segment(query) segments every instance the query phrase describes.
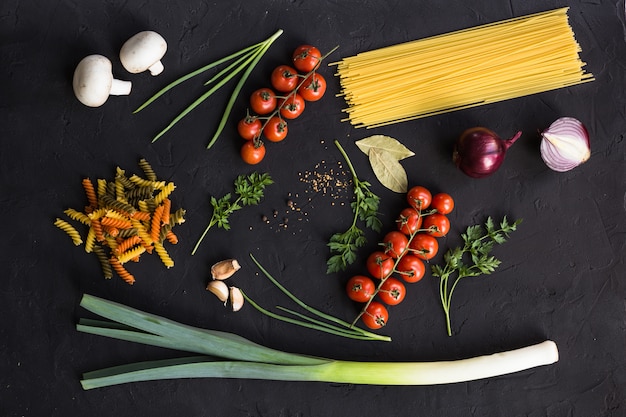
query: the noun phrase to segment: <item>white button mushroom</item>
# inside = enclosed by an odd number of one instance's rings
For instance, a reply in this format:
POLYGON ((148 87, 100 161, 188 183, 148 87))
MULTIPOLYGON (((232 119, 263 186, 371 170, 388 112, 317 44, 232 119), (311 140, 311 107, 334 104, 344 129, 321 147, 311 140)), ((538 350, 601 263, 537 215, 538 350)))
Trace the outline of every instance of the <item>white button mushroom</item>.
POLYGON ((104 104, 110 95, 126 95, 130 94, 132 85, 130 81, 125 81, 114 79, 112 73, 112 65, 109 59, 101 55, 94 54, 83 58, 76 67, 73 78, 73 86, 74 92, 79 101, 85 105, 91 107, 98 107, 104 104))
POLYGON ((167 44, 164 38, 156 32, 150 31, 143 31, 133 36, 124 43, 120 51, 120 60, 125 69, 131 73, 139 73, 148 70, 154 76, 160 74, 164 68, 160 60, 164 56, 167 49, 167 44))

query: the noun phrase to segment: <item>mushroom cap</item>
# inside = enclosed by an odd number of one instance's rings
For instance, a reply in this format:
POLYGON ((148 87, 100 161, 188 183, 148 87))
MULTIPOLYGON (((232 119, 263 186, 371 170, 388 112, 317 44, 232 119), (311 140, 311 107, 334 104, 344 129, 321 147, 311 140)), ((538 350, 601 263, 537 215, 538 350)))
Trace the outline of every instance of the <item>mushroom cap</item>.
POLYGON ((120 51, 120 60, 125 69, 131 73, 139 73, 150 69, 153 76, 157 75, 164 69, 160 61, 165 54, 167 49, 167 44, 164 38, 159 34, 153 31, 142 31, 133 36, 124 43, 120 51))
POLYGON ((101 55, 94 54, 86 57, 81 60, 74 71, 73 82, 74 93, 80 102, 89 107, 98 107, 105 103, 109 97, 113 81, 111 60, 101 55))

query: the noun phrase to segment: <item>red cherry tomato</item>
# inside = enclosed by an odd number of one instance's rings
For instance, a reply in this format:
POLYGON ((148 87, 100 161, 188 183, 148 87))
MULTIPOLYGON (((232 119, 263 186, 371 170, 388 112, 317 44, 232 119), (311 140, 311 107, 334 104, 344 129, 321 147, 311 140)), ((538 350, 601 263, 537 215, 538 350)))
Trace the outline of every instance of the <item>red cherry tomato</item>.
POLYGON ((383 243, 382 243, 385 253, 395 259, 399 257, 403 254, 407 247, 409 242, 407 236, 401 232, 397 231, 392 231, 387 233, 383 239, 383 243))
POLYGON ((402 210, 396 222, 399 231, 409 236, 417 232, 421 226, 422 222, 422 218, 419 212, 413 208, 408 207, 402 210))
POLYGON ((426 209, 430 206, 432 199, 432 195, 428 189, 424 187, 420 186, 413 186, 407 193, 407 201, 409 205, 419 211, 422 211, 426 209))
POLYGON ((389 276, 393 272, 393 268, 395 263, 394 259, 390 256, 381 251, 376 251, 371 253, 366 262, 366 267, 371 276, 377 279, 382 279, 389 276))
POLYGON ((379 329, 386 325, 389 316, 387 310, 383 304, 375 301, 372 301, 368 306, 362 316, 362 320, 367 327, 371 329, 379 329))
POLYGON ((431 208, 435 209, 439 213, 446 215, 452 212, 454 208, 454 200, 449 194, 445 193, 439 193, 433 196, 431 204, 431 208))
POLYGON ((302 83, 298 89, 298 93, 307 101, 317 101, 321 99, 324 95, 326 91, 327 85, 326 81, 322 75, 317 73, 313 73, 302 83))
POLYGON ((321 53, 319 49, 313 46, 309 45, 299 45, 294 51, 292 55, 292 59, 294 67, 298 70, 304 73, 307 73, 317 68, 321 61, 321 53))
POLYGON ((420 258, 415 255, 410 254, 406 254, 399 260, 396 266, 396 272, 401 276, 403 280, 410 283, 414 283, 420 281, 423 277, 425 273, 425 268, 424 264, 420 258))
POLYGON ((273 142, 279 142, 283 140, 286 136, 288 132, 288 127, 286 122, 279 117, 273 116, 267 121, 265 126, 263 129, 263 135, 269 140, 273 142))
POLYGON ((280 65, 273 70, 271 74, 271 83, 274 89, 280 92, 290 92, 297 88, 299 81, 297 70, 287 65, 280 65))
POLYGON ((301 115, 305 108, 305 100, 298 94, 296 93, 292 95, 285 99, 282 99, 279 103, 280 112, 281 116, 287 119, 294 119, 301 115))
POLYGON ((374 294, 376 290, 376 286, 371 278, 362 275, 353 276, 347 283, 346 288, 348 296, 351 300, 358 302, 366 302, 370 300, 374 294))
POLYGON ((266 88, 262 88, 253 92, 250 99, 250 105, 252 110, 256 113, 260 115, 265 115, 271 113, 276 108, 277 102, 276 96, 273 90, 266 88))
POLYGON ((261 120, 256 117, 252 116, 247 116, 238 122, 237 129, 239 134, 243 139, 247 140, 251 140, 258 137, 261 133, 262 129, 262 125, 261 120))
POLYGON ((388 277, 381 285, 378 294, 380 298, 385 304, 390 305, 396 305, 401 303, 404 299, 406 295, 406 288, 404 284, 399 280, 392 277, 388 277))
POLYGON ((436 237, 443 237, 449 232, 450 228, 450 224, 449 219, 444 215, 439 213, 435 213, 425 217, 423 221, 423 228, 428 229, 428 233, 436 237))
POLYGON ((437 239, 433 236, 429 234, 425 233, 419 233, 414 236, 409 245, 410 250, 414 255, 423 260, 429 260, 433 258, 438 253, 439 245, 437 239))
POLYGON ((241 149, 241 156, 244 161, 249 164, 254 165, 260 163, 263 159, 265 155, 266 151, 264 144, 261 141, 254 140, 250 141, 246 141, 243 145, 241 149))

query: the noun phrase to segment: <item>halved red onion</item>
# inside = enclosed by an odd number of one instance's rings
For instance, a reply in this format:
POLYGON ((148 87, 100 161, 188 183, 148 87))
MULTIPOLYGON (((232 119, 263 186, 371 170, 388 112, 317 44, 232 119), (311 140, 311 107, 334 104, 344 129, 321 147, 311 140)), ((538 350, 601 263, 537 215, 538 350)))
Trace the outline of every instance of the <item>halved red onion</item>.
POLYGON ((542 139, 540 147, 541 157, 549 168, 558 172, 566 172, 580 165, 588 160, 591 154, 589 136, 587 129, 579 120, 571 117, 563 117, 558 119, 547 129, 541 133, 542 139))

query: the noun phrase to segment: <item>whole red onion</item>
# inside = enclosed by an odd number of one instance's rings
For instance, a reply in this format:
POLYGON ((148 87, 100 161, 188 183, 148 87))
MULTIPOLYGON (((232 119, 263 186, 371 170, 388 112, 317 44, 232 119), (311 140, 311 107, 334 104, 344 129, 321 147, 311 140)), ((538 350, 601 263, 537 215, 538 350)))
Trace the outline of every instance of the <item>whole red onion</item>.
POLYGON ((456 166, 467 175, 474 178, 484 178, 494 173, 502 164, 504 160, 506 152, 521 135, 521 131, 517 132, 514 136, 506 140, 501 139, 498 135, 489 129, 482 127, 476 127, 465 130, 455 144, 453 151, 453 161, 456 166))

